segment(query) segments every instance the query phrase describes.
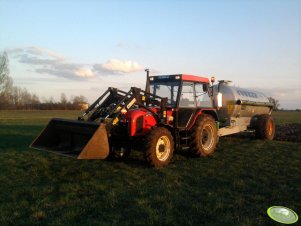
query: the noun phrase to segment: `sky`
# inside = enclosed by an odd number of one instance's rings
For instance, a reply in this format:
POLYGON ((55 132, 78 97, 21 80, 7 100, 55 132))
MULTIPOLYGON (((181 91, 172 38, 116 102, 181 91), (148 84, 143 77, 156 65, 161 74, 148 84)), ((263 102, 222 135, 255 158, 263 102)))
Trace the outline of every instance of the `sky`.
POLYGON ((301 108, 301 0, 295 0, 210 0, 163 1, 155 0, 113 0, 109 1, 85 0, 51 0, 26 0, 22 1, 10 0, 0 0, 0 51, 7 51, 9 58, 10 75, 13 79, 15 85, 23 87, 45 100, 51 97, 58 101, 62 92, 68 96, 85 95, 91 103, 110 86, 126 90, 133 86, 145 88, 145 68, 149 68, 152 74, 179 74, 183 73, 209 77, 214 76, 219 80, 231 80, 235 86, 258 90, 280 101, 281 108, 290 109, 301 108))

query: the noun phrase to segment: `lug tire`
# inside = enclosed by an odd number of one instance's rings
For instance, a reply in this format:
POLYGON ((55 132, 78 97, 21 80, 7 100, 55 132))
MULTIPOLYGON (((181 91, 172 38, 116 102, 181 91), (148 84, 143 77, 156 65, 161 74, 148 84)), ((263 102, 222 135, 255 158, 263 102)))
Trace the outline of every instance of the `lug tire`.
POLYGON ((173 156, 174 148, 174 144, 173 137, 169 130, 163 127, 156 127, 147 135, 146 140, 146 144, 145 157, 150 167, 161 167, 165 166, 169 164, 173 156))
POLYGON ((203 116, 199 117, 195 124, 192 128, 191 139, 191 143, 190 150, 193 155, 198 156, 205 156, 212 155, 214 152, 216 148, 218 141, 217 129, 215 121, 212 116, 208 115, 201 115, 203 116))
POLYGON ((256 137, 260 139, 267 140, 273 140, 273 139, 275 135, 275 123, 273 119, 270 115, 266 114, 262 115, 259 115, 257 118, 255 132, 256 137))

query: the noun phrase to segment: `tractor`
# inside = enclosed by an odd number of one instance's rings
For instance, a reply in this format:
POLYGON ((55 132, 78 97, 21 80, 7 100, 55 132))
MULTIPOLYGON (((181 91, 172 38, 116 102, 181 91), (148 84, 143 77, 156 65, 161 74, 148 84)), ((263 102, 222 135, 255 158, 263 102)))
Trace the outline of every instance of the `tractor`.
POLYGON ((37 149, 63 155, 75 157, 79 159, 104 159, 108 158, 123 159, 127 157, 132 149, 138 144, 143 152, 148 165, 152 167, 162 167, 168 165, 172 159, 175 150, 182 150, 196 156, 206 156, 214 154, 220 136, 247 131, 255 132, 257 138, 272 140, 275 133, 275 124, 271 114, 273 106, 263 93, 231 86, 229 81, 222 80, 215 84, 215 77, 209 78, 184 74, 149 76, 149 70, 147 70, 147 80, 145 90, 132 86, 128 92, 123 91, 116 88, 110 87, 76 120, 61 119, 57 118, 52 119, 38 137, 32 142, 31 147, 37 149))

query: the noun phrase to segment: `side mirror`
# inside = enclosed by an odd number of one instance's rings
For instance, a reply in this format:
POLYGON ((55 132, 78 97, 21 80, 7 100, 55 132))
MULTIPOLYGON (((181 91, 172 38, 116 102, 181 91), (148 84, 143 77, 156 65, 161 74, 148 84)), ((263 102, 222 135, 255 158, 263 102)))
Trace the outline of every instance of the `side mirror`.
POLYGON ((220 108, 222 107, 222 93, 219 92, 217 95, 217 107, 220 108))

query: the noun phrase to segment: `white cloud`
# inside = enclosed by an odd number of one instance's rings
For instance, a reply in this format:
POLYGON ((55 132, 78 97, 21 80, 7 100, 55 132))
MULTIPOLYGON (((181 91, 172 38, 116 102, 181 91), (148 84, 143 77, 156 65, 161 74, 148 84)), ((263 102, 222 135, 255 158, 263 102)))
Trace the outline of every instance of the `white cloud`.
POLYGON ((119 73, 129 73, 143 71, 143 67, 138 64, 137 62, 131 61, 124 61, 116 59, 111 59, 106 62, 106 63, 102 65, 103 68, 109 71, 111 71, 119 73))
POLYGON ((78 75, 80 77, 86 77, 84 78, 90 77, 94 77, 95 75, 95 74, 91 69, 82 67, 74 71, 76 75, 78 75))
POLYGON ((18 55, 19 62, 21 63, 35 65, 53 65, 59 63, 59 61, 55 59, 51 59, 39 58, 40 57, 33 56, 26 54, 22 54, 18 55))
POLYGON ((14 57, 18 58, 18 57, 26 55, 30 55, 34 56, 50 58, 54 60, 65 60, 65 57, 61 54, 57 52, 52 51, 45 48, 38 47, 34 46, 30 46, 31 47, 5 49, 7 50, 6 51, 14 57))
POLYGON ((53 75, 58 77, 62 77, 70 79, 85 79, 94 77, 98 75, 102 76, 103 75, 127 74, 144 70, 142 69, 144 68, 134 61, 124 61, 116 59, 109 59, 106 63, 102 64, 97 64, 91 65, 68 62, 65 56, 61 54, 47 49, 34 46, 29 47, 21 48, 6 49, 9 55, 17 59, 19 63, 21 63, 33 66, 36 73, 53 75))
POLYGON ((45 74, 49 74, 74 80, 95 77, 96 75, 91 69, 84 65, 77 64, 71 63, 57 63, 59 64, 54 64, 50 66, 41 68, 37 68, 35 71, 38 73, 45 74))
POLYGON ((61 54, 57 52, 52 51, 47 49, 33 46, 34 47, 28 47, 27 52, 32 54, 34 55, 38 55, 43 56, 50 57, 57 60, 65 60, 65 56, 64 56, 61 54))
POLYGON ((65 57, 61 54, 43 48, 37 47, 27 47, 25 48, 17 48, 8 50, 8 53, 11 54, 15 58, 21 63, 34 66, 37 73, 54 75, 58 77, 62 77, 70 79, 80 79, 94 77, 95 73, 90 69, 88 65, 67 62, 65 57))

